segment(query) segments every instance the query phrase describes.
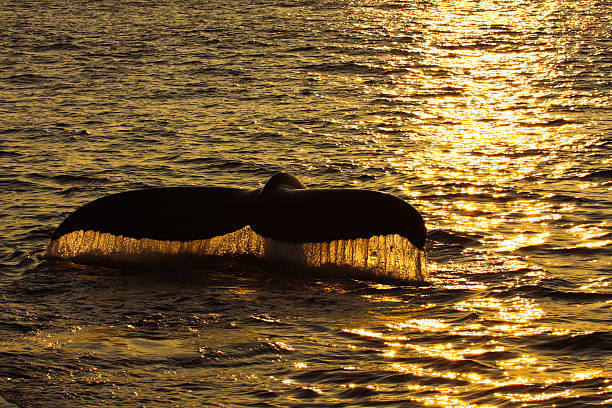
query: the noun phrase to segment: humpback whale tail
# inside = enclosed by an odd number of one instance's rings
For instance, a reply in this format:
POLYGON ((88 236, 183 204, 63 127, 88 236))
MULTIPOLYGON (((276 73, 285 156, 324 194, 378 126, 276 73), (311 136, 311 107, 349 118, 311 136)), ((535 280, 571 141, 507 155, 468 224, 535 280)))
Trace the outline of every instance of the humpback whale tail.
POLYGON ((151 263, 213 255, 250 255, 274 261, 279 260, 308 267, 353 271, 356 275, 377 280, 425 280, 424 255, 426 228, 422 217, 410 204, 394 196, 376 191, 349 189, 309 189, 295 177, 287 173, 277 173, 262 188, 253 190, 219 187, 170 187, 128 191, 99 198, 77 209, 62 222, 53 234, 44 256, 84 263, 96 263, 116 265, 151 263))

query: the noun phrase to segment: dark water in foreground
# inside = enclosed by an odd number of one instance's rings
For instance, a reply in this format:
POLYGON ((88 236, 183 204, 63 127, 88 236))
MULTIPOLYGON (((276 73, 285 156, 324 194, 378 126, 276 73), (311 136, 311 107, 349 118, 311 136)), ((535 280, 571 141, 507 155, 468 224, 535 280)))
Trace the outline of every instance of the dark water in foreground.
POLYGON ((226 1, 68 2, 5 1, 0 4, 0 241, 0 396, 21 407, 108 406, 208 406, 579 407, 612 405, 612 202, 612 97, 612 4, 608 1, 226 1), (149 186, 216 185, 256 188, 278 169, 294 173, 310 187, 357 187, 389 192, 410 201, 424 216, 429 230, 428 257, 431 279, 426 286, 383 285, 360 280, 298 275, 292 270, 270 271, 265 265, 230 261, 184 268, 160 267, 147 270, 117 270, 42 261, 36 257, 62 219, 81 204, 108 193, 149 186))

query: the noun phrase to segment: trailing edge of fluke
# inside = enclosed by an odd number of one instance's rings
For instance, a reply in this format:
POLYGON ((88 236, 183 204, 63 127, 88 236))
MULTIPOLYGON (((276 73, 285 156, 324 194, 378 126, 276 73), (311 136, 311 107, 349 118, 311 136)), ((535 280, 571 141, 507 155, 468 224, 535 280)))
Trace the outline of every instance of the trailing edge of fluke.
POLYGON ((344 239, 368 238, 378 235, 397 234, 406 238, 419 249, 425 248, 426 229, 422 215, 408 203, 392 195, 376 191, 352 189, 309 189, 290 173, 278 173, 269 179, 263 188, 254 190, 219 187, 172 187, 135 190, 114 194, 97 199, 79 208, 66 218, 53 233, 52 240, 75 231, 93 231, 138 239, 144 238, 174 241, 187 241, 210 238, 234 232, 248 225, 258 234, 264 237, 292 243, 323 242, 344 239))

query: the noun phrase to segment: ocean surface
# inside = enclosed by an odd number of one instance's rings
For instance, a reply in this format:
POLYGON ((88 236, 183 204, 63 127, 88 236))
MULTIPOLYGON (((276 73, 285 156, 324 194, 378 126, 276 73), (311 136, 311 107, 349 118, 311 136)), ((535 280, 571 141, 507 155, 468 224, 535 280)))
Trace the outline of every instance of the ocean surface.
POLYGON ((0 2, 0 344, 0 406, 37 407, 575 407, 612 406, 612 2, 608 0, 467 0, 366 0, 252 1, 240 0, 62 1, 4 0, 0 2), (418 284, 382 284, 349 276, 301 275, 291 267, 273 272, 264 264, 233 259, 188 267, 110 268, 40 259, 55 227, 78 206, 107 194, 138 188, 187 185, 259 188, 277 170, 293 173, 309 187, 370 189, 391 193, 411 203, 423 215, 429 232, 426 251, 429 280, 418 284))

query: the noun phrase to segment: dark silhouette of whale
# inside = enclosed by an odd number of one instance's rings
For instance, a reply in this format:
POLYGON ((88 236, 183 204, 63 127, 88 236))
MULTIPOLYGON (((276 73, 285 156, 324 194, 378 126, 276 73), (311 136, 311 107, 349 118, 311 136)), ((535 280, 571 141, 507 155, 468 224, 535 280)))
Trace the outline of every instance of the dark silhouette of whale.
POLYGON ((295 177, 287 173, 279 173, 272 176, 263 188, 253 190, 219 187, 171 187, 146 189, 123 192, 99 198, 77 209, 62 222, 52 235, 52 241, 75 231, 93 231, 138 239, 144 238, 172 241, 187 241, 211 238, 236 231, 248 225, 258 234, 264 237, 292 243, 323 242, 396 234, 406 238, 419 249, 423 249, 426 238, 426 229, 422 215, 408 203, 392 195, 375 191, 351 189, 308 189, 295 177))

